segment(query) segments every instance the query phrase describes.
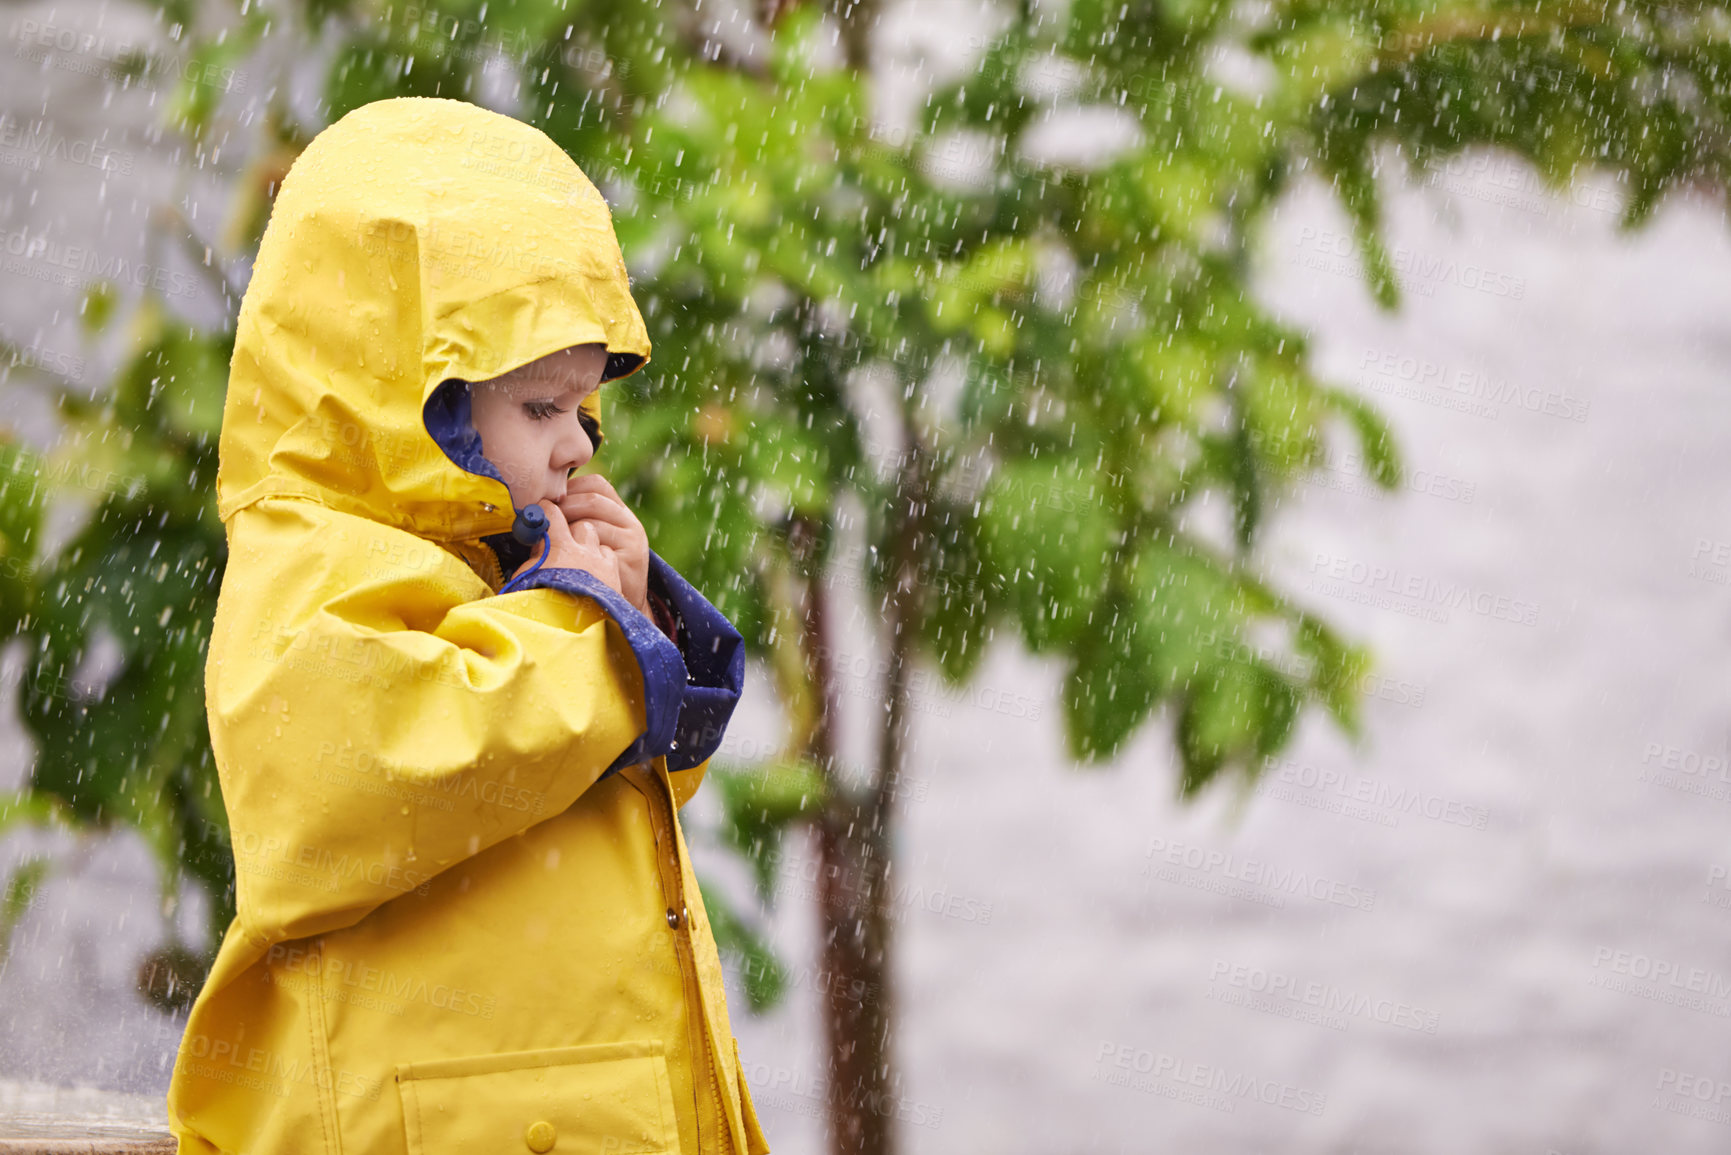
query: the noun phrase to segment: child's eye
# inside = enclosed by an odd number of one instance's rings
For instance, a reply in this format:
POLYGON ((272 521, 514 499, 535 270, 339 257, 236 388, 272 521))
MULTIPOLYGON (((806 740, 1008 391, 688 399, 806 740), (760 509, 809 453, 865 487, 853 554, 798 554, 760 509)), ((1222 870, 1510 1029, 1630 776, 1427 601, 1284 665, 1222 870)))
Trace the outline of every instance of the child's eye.
POLYGON ((524 408, 532 420, 544 420, 556 415, 566 412, 566 410, 559 407, 550 401, 531 401, 524 403, 524 408))

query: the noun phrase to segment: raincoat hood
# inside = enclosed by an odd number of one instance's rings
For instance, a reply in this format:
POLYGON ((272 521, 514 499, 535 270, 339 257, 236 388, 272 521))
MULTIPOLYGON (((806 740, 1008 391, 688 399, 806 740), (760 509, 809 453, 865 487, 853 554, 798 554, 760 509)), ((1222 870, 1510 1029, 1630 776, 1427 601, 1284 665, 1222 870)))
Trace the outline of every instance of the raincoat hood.
MULTIPOLYGON (((458 100, 401 97, 362 106, 319 134, 296 161, 279 191, 239 317, 220 445, 217 510, 224 521, 267 496, 301 497, 445 543, 509 530, 513 512, 505 484, 484 457, 468 416, 468 392, 442 383, 490 379, 569 346, 600 342, 609 350, 603 381, 629 375, 648 361, 650 346, 604 200, 577 165, 545 135, 529 125, 458 100)), ((600 423, 598 389, 581 406, 600 423)))

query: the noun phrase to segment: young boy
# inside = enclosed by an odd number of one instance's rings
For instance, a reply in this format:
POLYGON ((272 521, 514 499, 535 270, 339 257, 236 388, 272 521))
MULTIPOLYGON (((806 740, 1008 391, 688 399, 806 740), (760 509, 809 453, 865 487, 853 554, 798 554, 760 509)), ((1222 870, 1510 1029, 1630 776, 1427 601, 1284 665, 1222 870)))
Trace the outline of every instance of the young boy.
POLYGON ((181 1153, 439 1155, 487 1151, 765 1153, 723 998, 722 970, 676 814, 699 785, 742 689, 741 635, 648 547, 642 527, 601 476, 573 477, 602 441, 598 386, 641 368, 651 352, 603 201, 571 160, 534 128, 456 101, 405 98, 364 106, 317 136, 282 185, 241 310, 223 423, 217 492, 230 550, 204 672, 207 713, 236 858, 238 911, 186 1026, 167 1101, 181 1153), (548 515, 546 559, 511 536, 520 511, 535 504, 548 515))

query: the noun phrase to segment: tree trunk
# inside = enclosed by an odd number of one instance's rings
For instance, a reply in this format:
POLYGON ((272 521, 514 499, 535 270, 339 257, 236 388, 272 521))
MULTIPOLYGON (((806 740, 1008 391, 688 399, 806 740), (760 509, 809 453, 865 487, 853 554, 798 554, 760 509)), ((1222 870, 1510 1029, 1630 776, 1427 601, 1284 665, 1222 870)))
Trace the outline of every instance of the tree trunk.
POLYGON ((821 878, 824 1019, 831 1057, 827 1101, 831 1151, 836 1155, 892 1155, 894 1103, 890 1090, 889 1051, 891 1017, 888 984, 888 921, 882 898, 886 882, 885 837, 869 829, 867 808, 846 803, 831 807, 818 826, 821 878))
POLYGON ((862 73, 870 70, 870 38, 878 20, 879 0, 829 0, 828 7, 840 26, 844 52, 850 68, 862 73))
POLYGON ((889 655, 875 773, 868 789, 847 786, 833 770, 835 756, 827 592, 814 566, 807 587, 805 644, 817 660, 813 673, 820 688, 823 720, 814 732, 814 762, 825 768, 830 788, 827 806, 816 824, 822 933, 824 1021, 831 1059, 827 1100, 832 1155, 894 1155, 899 1079, 892 1069, 891 1038, 894 1005, 890 959, 892 917, 889 882, 894 804, 905 763, 908 687, 918 595, 918 563, 928 463, 910 431, 909 450, 898 484, 896 511, 887 530, 892 547, 892 583, 885 605, 889 655))
MULTIPOLYGON (((909 673, 918 590, 919 529, 923 521, 927 464, 911 422, 904 419, 906 449, 887 536, 893 550, 891 589, 885 605, 889 651, 876 769, 871 786, 862 792, 835 773, 834 703, 827 593, 819 565, 807 565, 806 644, 819 694, 820 724, 813 729, 813 761, 822 768, 829 788, 825 808, 815 825, 818 853, 825 1033, 830 1055, 827 1104, 831 1155, 895 1155, 896 1085, 890 1057, 894 1002, 891 985, 889 876, 893 804, 903 769, 909 673)), ((839 24, 849 67, 863 74, 870 71, 870 36, 877 17, 877 0, 829 0, 839 24)))

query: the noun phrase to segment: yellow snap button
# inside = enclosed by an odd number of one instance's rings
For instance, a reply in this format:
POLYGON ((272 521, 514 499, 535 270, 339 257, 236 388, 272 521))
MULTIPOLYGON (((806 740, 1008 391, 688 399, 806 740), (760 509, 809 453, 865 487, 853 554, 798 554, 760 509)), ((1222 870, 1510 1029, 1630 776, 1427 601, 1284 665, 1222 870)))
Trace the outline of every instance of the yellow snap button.
POLYGON ((550 1122, 543 1120, 530 1124, 525 1130, 525 1141, 530 1150, 539 1154, 552 1150, 556 1141, 556 1130, 550 1122))

